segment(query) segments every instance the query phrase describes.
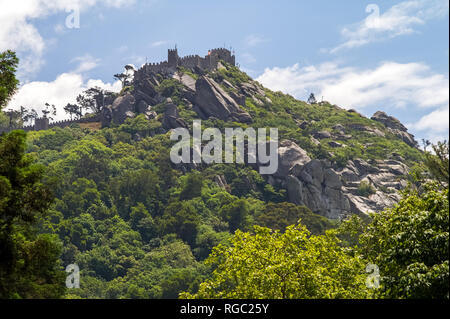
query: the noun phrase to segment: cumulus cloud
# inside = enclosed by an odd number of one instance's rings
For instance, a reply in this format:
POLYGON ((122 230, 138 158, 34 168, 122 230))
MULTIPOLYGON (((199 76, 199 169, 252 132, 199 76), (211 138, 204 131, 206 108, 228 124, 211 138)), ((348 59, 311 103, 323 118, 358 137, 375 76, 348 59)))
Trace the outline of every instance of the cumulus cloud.
POLYGON ((389 8, 386 12, 380 14, 380 9, 376 4, 371 4, 366 7, 366 12, 370 14, 364 20, 342 29, 341 34, 345 42, 330 50, 331 54, 344 49, 348 49, 362 46, 369 43, 383 40, 417 32, 416 28, 430 20, 443 17, 448 15, 449 7, 448 0, 411 0, 402 2, 389 8))
POLYGON ((314 66, 301 67, 297 64, 284 68, 277 68, 267 69, 257 79, 260 83, 273 90, 279 90, 292 95, 300 99, 306 100, 310 93, 314 92, 319 100, 322 98, 347 109, 353 108, 361 110, 367 107, 377 107, 388 112, 391 107, 408 108, 409 114, 427 109, 431 109, 430 113, 408 126, 417 131, 421 131, 425 134, 442 136, 448 129, 449 78, 441 74, 433 73, 428 66, 422 63, 407 63, 385 62, 372 69, 362 69, 342 66, 334 62, 329 62, 314 66))
POLYGON ((409 124, 407 125, 408 129, 415 130, 422 133, 424 137, 434 143, 438 141, 449 140, 449 105, 446 106, 433 111, 430 113, 422 117, 415 123, 409 124))
POLYGON ((156 41, 151 43, 150 46, 153 47, 158 47, 169 44, 170 41, 166 40, 162 40, 160 41, 156 41))
POLYGON ((45 108, 45 103, 54 104, 57 108, 57 114, 54 120, 61 120, 69 117, 62 108, 69 103, 75 103, 78 95, 87 89, 93 87, 99 87, 103 89, 115 92, 120 92, 122 85, 120 81, 113 83, 105 83, 101 80, 97 79, 93 79, 85 80, 82 73, 95 67, 98 60, 88 55, 73 59, 72 62, 80 62, 74 71, 61 74, 53 81, 48 82, 44 81, 34 81, 23 85, 9 103, 8 108, 17 110, 22 106, 35 109, 41 115, 42 108, 45 108))
POLYGON ((251 34, 246 37, 244 41, 245 43, 248 47, 254 47, 262 43, 268 42, 270 40, 260 35, 251 34))
POLYGON ((100 59, 97 59, 88 54, 86 54, 86 55, 78 57, 75 58, 71 60, 71 63, 75 62, 79 62, 79 64, 77 68, 72 72, 74 73, 81 73, 89 71, 93 69, 98 66, 98 64, 100 61, 100 59))
MULTIPOLYGON (((11 49, 17 51, 21 56, 20 73, 32 73, 40 69, 44 62, 43 56, 46 46, 46 40, 42 37, 37 29, 33 24, 33 20, 60 12, 69 12, 76 9, 82 11, 95 5, 102 5, 119 8, 123 6, 132 4, 134 0, 56 0, 52 1, 40 0, 22 0, 18 1, 0 0, 0 19, 1 23, 0 34, 0 51, 11 49)), ((62 26, 57 26, 55 32, 62 33, 62 26)))
POLYGON ((402 107, 408 104, 413 104, 423 108, 430 107, 436 107, 448 104, 449 98, 449 79, 441 74, 436 74, 431 71, 428 66, 422 63, 407 63, 385 62, 373 69, 359 69, 351 67, 343 67, 332 61, 315 66, 301 67, 297 64, 284 68, 265 69, 264 73, 256 79, 262 84, 274 90, 280 90, 302 99, 306 98, 309 92, 316 92, 330 101, 346 108, 362 108, 376 104, 384 103, 391 106, 402 107))

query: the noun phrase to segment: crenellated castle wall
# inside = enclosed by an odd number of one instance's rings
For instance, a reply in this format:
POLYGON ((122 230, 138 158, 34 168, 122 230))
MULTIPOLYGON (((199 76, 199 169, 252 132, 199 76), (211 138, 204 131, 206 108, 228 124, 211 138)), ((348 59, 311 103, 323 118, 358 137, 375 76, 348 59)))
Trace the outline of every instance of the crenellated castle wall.
POLYGON ((180 57, 178 55, 177 49, 168 49, 168 60, 163 62, 155 63, 148 63, 136 72, 135 79, 140 79, 144 78, 151 73, 162 73, 175 70, 179 66, 189 68, 194 68, 196 67, 207 70, 211 70, 216 69, 220 60, 223 60, 230 64, 235 65, 235 57, 230 50, 223 48, 218 48, 209 50, 208 55, 201 57, 198 55, 191 55, 180 57))
POLYGON ((101 115, 95 115, 95 116, 73 120, 67 119, 69 120, 63 120, 50 123, 48 118, 40 118, 36 119, 34 125, 25 126, 20 128, 6 129, 0 129, 0 133, 6 133, 12 130, 20 129, 26 131, 26 132, 31 131, 36 131, 49 129, 55 127, 64 128, 76 123, 80 124, 81 123, 86 123, 101 122, 101 115))

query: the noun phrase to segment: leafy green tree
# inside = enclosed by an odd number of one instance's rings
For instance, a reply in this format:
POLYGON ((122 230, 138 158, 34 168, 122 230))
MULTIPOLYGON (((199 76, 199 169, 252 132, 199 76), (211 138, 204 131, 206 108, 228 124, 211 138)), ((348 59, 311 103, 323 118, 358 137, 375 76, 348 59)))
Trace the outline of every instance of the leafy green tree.
POLYGON ((201 196, 201 192, 203 185, 203 179, 200 173, 193 173, 189 175, 188 176, 180 194, 180 199, 183 200, 189 200, 196 197, 201 196))
POLYGON ((153 214, 158 210, 158 200, 160 191, 159 184, 160 178, 153 172, 146 169, 139 169, 141 170, 128 171, 117 177, 112 179, 110 183, 110 188, 121 216, 128 220, 131 208, 141 203, 153 214))
POLYGON ((381 278, 381 288, 378 295, 387 298, 449 298, 449 212, 448 189, 441 190, 437 183, 424 184, 425 191, 421 195, 415 190, 406 190, 401 201, 395 207, 373 215, 373 219, 359 239, 362 253, 373 263, 378 265, 381 278))
POLYGON ((157 235, 157 227, 151 215, 142 203, 138 203, 138 205, 132 208, 130 216, 130 222, 133 229, 137 230, 145 241, 148 241, 157 235))
POLYGON ((160 219, 161 227, 165 235, 166 234, 175 233, 184 241, 191 245, 195 243, 195 239, 198 231, 198 227, 200 223, 200 219, 198 213, 189 201, 185 201, 183 202, 174 202, 168 205, 162 218, 160 219))
POLYGON ((195 243, 196 248, 193 250, 196 257, 200 260, 206 259, 211 252, 213 248, 221 243, 225 242, 231 235, 227 232, 218 232, 214 231, 212 227, 208 225, 199 226, 197 237, 195 243))
MULTIPOLYGON (((87 111, 91 111, 96 114, 100 113, 105 106, 112 103, 114 99, 115 95, 114 93, 106 90, 101 89, 100 87, 92 87, 85 91, 81 94, 77 96, 77 102, 81 108, 87 111)), ((81 109, 79 114, 81 115, 81 109)))
POLYGON ((8 103, 11 98, 16 92, 18 88, 19 82, 15 75, 19 61, 14 51, 8 50, 0 53, 0 111, 8 103))
POLYGON ((100 142, 94 139, 86 139, 77 143, 75 147, 64 151, 64 155, 67 156, 65 165, 72 170, 74 178, 83 178, 92 179, 97 184, 105 180, 110 171, 110 163, 112 151, 100 142))
POLYGON ((15 131, 0 137, 0 276, 0 298, 58 298, 65 292, 64 282, 65 274, 60 267, 59 258, 62 248, 59 242, 54 236, 46 234, 37 234, 37 224, 46 214, 49 207, 53 200, 53 196, 48 187, 42 181, 45 167, 33 163, 32 157, 25 155, 25 133, 21 131, 15 131))
POLYGON ((449 142, 445 141, 443 142, 439 142, 432 146, 434 153, 429 152, 425 152, 425 163, 432 177, 444 186, 448 187, 449 179, 449 142))
POLYGON ((68 103, 64 108, 64 111, 68 114, 70 115, 71 119, 76 118, 80 118, 82 114, 82 112, 77 104, 72 104, 68 103))
POLYGON ((319 234, 332 227, 332 223, 324 217, 313 213, 305 206, 300 206, 290 203, 282 202, 284 203, 268 203, 263 211, 255 219, 256 223, 261 226, 269 228, 283 232, 286 227, 297 223, 301 219, 303 224, 314 234, 319 234))
POLYGON ((0 111, 0 129, 7 129, 9 127, 9 123, 10 121, 8 117, 5 113, 0 111))
POLYGON ((201 277, 196 268, 183 268, 181 269, 175 269, 171 275, 167 278, 161 282, 162 294, 161 298, 168 299, 177 299, 180 292, 185 291, 193 291, 197 290, 200 283, 201 277))
POLYGON ((347 254, 346 249, 340 246, 340 242, 333 231, 329 231, 325 234, 317 236, 311 235, 303 224, 289 226, 283 234, 266 228, 255 226, 253 234, 237 231, 231 240, 231 247, 220 245, 214 249, 205 263, 214 267, 212 278, 202 283, 196 294, 184 293, 179 296, 183 298, 222 298, 279 299, 293 298, 297 299, 310 298, 364 298, 370 296, 365 285, 364 261, 359 257, 347 254))
POLYGON ((175 170, 171 168, 170 162, 171 164, 170 156, 168 152, 159 152, 157 159, 156 157, 156 162, 158 166, 158 172, 159 176, 164 176, 164 179, 162 179, 161 186, 162 191, 165 192, 171 187, 175 184, 176 178, 176 174, 175 170))
POLYGON ((222 207, 219 213, 226 222, 228 222, 230 232, 234 233, 238 229, 245 230, 249 224, 249 205, 245 199, 238 199, 222 207))

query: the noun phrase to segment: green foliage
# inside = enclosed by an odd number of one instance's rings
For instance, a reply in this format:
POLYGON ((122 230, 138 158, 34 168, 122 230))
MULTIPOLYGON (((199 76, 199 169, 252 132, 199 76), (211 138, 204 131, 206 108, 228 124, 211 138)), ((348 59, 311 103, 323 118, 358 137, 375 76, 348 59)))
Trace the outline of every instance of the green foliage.
POLYGON ((313 234, 318 234, 322 233, 327 229, 333 228, 333 225, 328 219, 313 213, 305 206, 298 206, 291 203, 284 202, 279 204, 271 203, 267 204, 262 212, 254 219, 258 225, 283 232, 289 226, 295 224, 300 220, 313 234))
POLYGON ((0 109, 0 130, 4 129, 8 129, 9 128, 10 120, 8 116, 3 112, 2 113, 0 109))
POLYGON ((348 255, 340 245, 338 240, 334 233, 330 231, 323 235, 317 236, 311 235, 304 226, 300 224, 296 226, 289 226, 283 234, 266 228, 255 226, 253 234, 237 231, 231 240, 231 247, 220 245, 215 248, 206 262, 214 267, 212 278, 200 284, 199 292, 195 294, 185 293, 181 294, 181 298, 228 298, 237 299, 241 298, 256 299, 267 298, 271 299, 286 298, 363 298, 369 296, 365 283, 364 264, 360 258, 348 255))
POLYGON ((127 119, 124 124, 121 125, 120 128, 122 130, 133 135, 138 134, 143 137, 149 136, 157 131, 162 125, 160 122, 154 120, 148 121, 144 114, 140 114, 134 118, 127 119))
POLYGON ((186 74, 190 76, 194 79, 197 80, 199 77, 200 76, 189 69, 181 66, 178 66, 177 68, 180 73, 181 71, 181 74, 186 74))
POLYGON ((374 215, 372 221, 360 238, 361 251, 368 259, 379 267, 382 287, 379 292, 380 296, 388 298, 449 298, 449 212, 448 189, 442 190, 434 183, 425 185, 426 191, 420 195, 415 191, 410 190, 405 192, 401 201, 393 208, 374 215))
MULTIPOLYGON (((42 182, 58 181, 52 189, 56 198, 53 205, 47 205, 48 218, 39 220, 40 233, 57 234, 63 245, 61 259, 63 265, 77 263, 81 270, 81 288, 67 292, 66 298, 177 298, 180 292, 185 291, 184 297, 301 298, 359 298, 373 296, 364 286, 366 257, 353 247, 361 244, 359 237, 367 229, 367 221, 348 223, 347 235, 326 232, 336 224, 302 207, 287 203, 286 191, 280 186, 271 186, 252 166, 225 164, 201 165, 196 169, 171 165, 169 154, 173 142, 161 127, 161 115, 165 110, 165 102, 152 107, 159 115, 149 122, 142 114, 122 124, 95 131, 81 129, 77 124, 63 129, 57 128, 28 134, 26 149, 41 164, 48 168, 42 182), (259 225, 253 234, 242 232, 252 230, 254 225, 259 225), (218 175, 224 183, 216 184, 218 175), (306 226, 294 226, 300 221, 306 226)), ((256 95, 257 100, 247 97, 244 107, 253 117, 253 127, 278 127, 280 138, 293 140, 313 158, 327 158, 338 166, 344 166, 349 159, 362 158, 369 161, 387 158, 394 152, 402 156, 407 164, 420 162, 424 157, 420 151, 407 145, 397 137, 389 133, 382 124, 326 103, 311 106, 288 95, 260 88, 265 93, 256 95), (343 124, 346 136, 337 139, 346 147, 332 148, 324 138, 317 146, 310 138, 318 130, 326 130, 338 135, 335 124, 343 124), (301 121, 308 123, 303 130, 298 127, 301 121), (370 134, 376 128, 381 134, 370 134)), ((180 115, 188 122, 198 117, 183 97, 184 86, 178 80, 158 74, 157 91, 177 104, 180 115)), ((250 81, 249 77, 238 69, 224 63, 225 67, 210 73, 218 82, 226 80, 234 86, 250 81)), ((203 128, 248 127, 241 123, 231 123, 212 118, 202 122, 203 128)), ((7 194, 11 186, 0 174, 0 194, 7 194)), ((9 207, 8 199, 0 196, 0 211, 9 207)), ((56 247, 49 244, 42 252, 56 255, 56 247)), ((180 72, 194 76, 200 76, 192 70, 180 68, 180 72)), ((228 92, 239 93, 228 84, 223 88, 228 92)))
POLYGON ((279 92, 275 92, 265 89, 265 96, 260 99, 264 102, 260 106, 248 97, 246 104, 246 108, 254 118, 254 127, 278 127, 280 139, 290 139, 306 150, 312 158, 329 159, 340 167, 345 166, 348 160, 359 158, 369 161, 388 158, 393 152, 401 155, 405 160, 405 164, 412 165, 423 160, 423 154, 417 149, 409 146, 400 139, 391 133, 380 123, 354 113, 346 111, 328 103, 317 104, 312 106, 302 101, 297 100, 291 96, 279 92), (333 139, 321 139, 318 145, 312 143, 311 136, 315 133, 324 130, 334 134, 333 139), (333 140, 345 145, 345 147, 334 148, 327 143, 333 140), (344 135, 334 128, 338 124, 342 125, 345 129, 344 135), (306 127, 302 129, 298 128, 300 122, 306 122, 306 127), (270 98, 270 103, 265 99, 270 98), (376 129, 379 133, 373 133, 376 129))
POLYGON ((180 238, 186 242, 191 245, 194 243, 197 233, 200 220, 199 216, 197 212, 191 203, 187 202, 174 202, 168 205, 162 218, 160 222, 162 229, 164 233, 176 233, 180 238))
POLYGON ((114 203, 119 210, 120 215, 127 220, 128 220, 131 208, 135 205, 141 204, 145 205, 145 208, 155 213, 159 210, 158 195, 160 191, 158 185, 159 177, 153 171, 146 169, 142 169, 138 170, 133 170, 127 171, 117 177, 112 178, 109 186, 110 192, 114 199, 114 203))
POLYGON ((137 203, 139 204, 131 209, 130 220, 131 227, 136 230, 140 233, 143 240, 147 242, 152 238, 156 237, 157 233, 157 227, 154 220, 151 215, 146 208, 142 203, 137 203))
POLYGON ((14 51, 8 50, 0 53, 0 110, 7 104, 18 88, 19 82, 15 75, 19 61, 14 51))
POLYGON ((132 86, 128 85, 130 86, 124 86, 121 90, 119 94, 120 95, 122 95, 128 92, 133 92, 134 90, 134 86, 130 85, 132 86))
POLYGON ((366 181, 362 181, 358 187, 357 189, 357 193, 359 196, 368 197, 371 195, 376 193, 376 189, 368 182, 366 181))
POLYGON ((233 84, 237 84, 247 82, 251 79, 250 78, 247 74, 243 72, 238 68, 221 61, 222 64, 226 66, 225 68, 221 68, 214 73, 212 74, 214 78, 219 79, 225 79, 232 83, 233 84))
POLYGON ((222 207, 219 213, 222 218, 228 223, 229 227, 229 231, 232 233, 239 229, 245 230, 249 224, 249 209, 247 201, 243 199, 239 199, 232 202, 222 207))
POLYGON ((174 102, 174 103, 179 104, 180 100, 181 93, 184 88, 183 84, 181 84, 178 80, 171 78, 165 78, 160 84, 157 88, 158 92, 161 93, 162 96, 167 97, 171 97, 174 102))
POLYGON ((37 223, 45 216, 53 198, 48 186, 43 184, 44 167, 33 163, 32 157, 25 155, 25 133, 21 131, 14 131, 6 135, 0 137, 0 280, 0 298, 57 298, 62 296, 65 291, 64 283, 65 273, 60 269, 59 256, 61 252, 60 242, 53 236, 46 234, 37 234, 37 223))
MULTIPOLYGON (((66 298, 176 298, 181 291, 196 292, 199 284, 210 276, 209 268, 200 262, 207 258, 215 246, 228 243, 231 233, 239 229, 250 229, 268 201, 285 202, 285 192, 267 184, 258 172, 246 166, 217 164, 198 171, 188 172, 183 175, 172 167, 168 156, 172 144, 167 135, 154 134, 142 118, 135 118, 118 127, 92 131, 75 128, 54 129, 29 133, 27 149, 41 163, 47 165, 47 179, 56 179, 58 183, 54 189, 56 200, 49 212, 48 220, 42 223, 42 231, 56 233, 64 244, 61 259, 64 265, 77 263, 81 270, 82 285, 80 289, 70 291, 66 298), (215 175, 223 175, 227 182, 226 190, 218 187, 214 181, 215 175), (142 137, 138 140, 131 138, 136 132, 142 137)), ((311 227, 321 228, 319 221, 311 227)))
POLYGON ((200 196, 203 185, 203 179, 201 175, 199 174, 190 174, 188 176, 180 194, 180 200, 189 200, 196 197, 200 196))
POLYGON ((425 152, 426 157, 425 163, 432 177, 440 183, 448 186, 449 178, 449 142, 445 141, 443 142, 439 142, 435 145, 432 145, 432 147, 434 154, 429 152, 425 152))

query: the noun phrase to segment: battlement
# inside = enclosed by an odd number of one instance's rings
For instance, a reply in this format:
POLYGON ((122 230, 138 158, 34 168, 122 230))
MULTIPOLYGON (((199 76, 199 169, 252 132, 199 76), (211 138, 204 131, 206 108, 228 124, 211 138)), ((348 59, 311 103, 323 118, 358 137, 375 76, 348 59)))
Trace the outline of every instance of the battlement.
POLYGON ((216 49, 211 49, 210 52, 218 52, 227 53, 231 54, 231 51, 225 48, 214 48, 216 49))
POLYGON ((26 131, 35 131, 46 130, 55 127, 64 128, 76 123, 80 124, 83 123, 87 123, 100 122, 101 120, 100 115, 95 115, 90 117, 73 120, 69 119, 65 120, 57 121, 50 123, 48 118, 43 117, 41 118, 37 118, 34 125, 30 125, 18 128, 0 129, 0 133, 6 132, 6 133, 12 130, 19 129, 26 131))
POLYGON ((204 57, 197 55, 189 55, 181 57, 178 54, 178 48, 168 50, 168 57, 167 61, 152 63, 147 63, 137 71, 135 78, 144 78, 141 76, 151 73, 159 73, 171 71, 175 71, 178 66, 194 69, 196 67, 207 70, 211 70, 216 69, 220 60, 222 60, 235 66, 235 57, 230 50, 223 48, 217 48, 209 50, 207 55, 204 57))

